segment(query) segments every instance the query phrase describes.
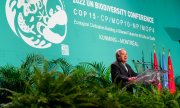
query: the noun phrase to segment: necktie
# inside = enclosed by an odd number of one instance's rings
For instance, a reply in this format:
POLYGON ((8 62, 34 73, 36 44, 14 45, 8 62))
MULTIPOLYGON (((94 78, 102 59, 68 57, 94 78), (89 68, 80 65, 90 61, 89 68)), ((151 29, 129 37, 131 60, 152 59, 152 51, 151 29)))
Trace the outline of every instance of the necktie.
POLYGON ((128 73, 128 70, 125 64, 123 64, 125 68, 127 71, 128 73))

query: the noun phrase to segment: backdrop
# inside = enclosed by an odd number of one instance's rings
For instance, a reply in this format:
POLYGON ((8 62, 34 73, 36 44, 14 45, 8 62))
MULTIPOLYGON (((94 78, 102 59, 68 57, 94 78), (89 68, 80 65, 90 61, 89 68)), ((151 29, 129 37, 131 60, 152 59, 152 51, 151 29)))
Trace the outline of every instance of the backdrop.
POLYGON ((164 47, 166 59, 167 62, 168 50, 169 48, 171 52, 171 57, 174 69, 175 76, 180 75, 179 61, 180 59, 180 46, 179 42, 180 38, 180 16, 179 12, 180 8, 180 1, 178 0, 137 0, 28 0, 0 0, 0 65, 2 66, 8 64, 19 65, 28 53, 35 53, 42 54, 47 58, 52 59, 56 59, 61 57, 65 58, 73 64, 75 65, 80 62, 102 62, 108 67, 115 59, 115 51, 119 48, 125 48, 128 52, 129 59, 128 63, 134 68, 132 60, 142 60, 142 50, 144 53, 144 60, 150 63, 155 46, 159 63, 161 58, 162 50, 164 47))

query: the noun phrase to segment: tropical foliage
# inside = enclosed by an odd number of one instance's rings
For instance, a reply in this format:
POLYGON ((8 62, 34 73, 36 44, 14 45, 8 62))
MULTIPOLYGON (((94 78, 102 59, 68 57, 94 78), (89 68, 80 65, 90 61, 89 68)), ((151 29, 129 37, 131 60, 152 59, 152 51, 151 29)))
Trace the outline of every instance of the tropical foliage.
POLYGON ((50 61, 45 58, 41 55, 30 54, 26 58, 22 63, 21 67, 15 67, 11 65, 7 65, 0 68, 0 103, 1 107, 14 108, 21 108, 28 107, 37 108, 41 107, 46 108, 62 107, 79 108, 83 107, 106 108, 139 108, 143 107, 150 108, 179 108, 180 104, 180 92, 178 89, 175 95, 172 95, 165 89, 159 92, 156 87, 150 85, 148 88, 141 85, 137 85, 133 94, 129 93, 124 90, 119 89, 119 87, 111 83, 110 68, 105 66, 103 63, 99 63, 95 62, 91 63, 85 62, 79 63, 78 65, 74 66, 64 59, 62 58, 55 60, 50 61))

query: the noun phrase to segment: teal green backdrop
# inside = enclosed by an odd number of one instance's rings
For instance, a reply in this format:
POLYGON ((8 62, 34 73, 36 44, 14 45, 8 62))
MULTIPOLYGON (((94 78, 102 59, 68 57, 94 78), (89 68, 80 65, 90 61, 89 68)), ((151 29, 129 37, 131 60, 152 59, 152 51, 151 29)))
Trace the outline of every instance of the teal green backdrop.
POLYGON ((120 48, 125 48, 128 52, 129 59, 128 63, 135 69, 131 60, 142 60, 142 50, 144 53, 144 58, 146 62, 150 62, 154 48, 155 46, 157 55, 159 61, 161 58, 162 50, 164 47, 166 59, 168 55, 168 51, 170 48, 172 61, 174 69, 175 76, 180 75, 180 67, 179 63, 180 59, 180 42, 179 44, 180 36, 180 16, 179 12, 180 8, 180 0, 50 0, 36 0, 32 1, 24 0, 1 0, 0 3, 0 65, 2 66, 8 64, 19 65, 28 53, 35 53, 42 54, 49 59, 56 59, 61 57, 65 58, 73 64, 75 65, 80 62, 103 62, 108 67, 115 59, 115 51, 120 48))

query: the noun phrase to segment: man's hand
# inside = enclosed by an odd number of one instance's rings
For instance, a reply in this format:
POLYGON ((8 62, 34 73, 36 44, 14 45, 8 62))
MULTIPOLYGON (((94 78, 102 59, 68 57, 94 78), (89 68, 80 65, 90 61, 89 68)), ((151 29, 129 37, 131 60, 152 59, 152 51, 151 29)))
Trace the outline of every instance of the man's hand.
POLYGON ((158 80, 154 79, 150 80, 148 82, 154 85, 156 85, 160 82, 158 80))
POLYGON ((129 77, 128 79, 129 81, 133 81, 137 78, 135 77, 129 77))

